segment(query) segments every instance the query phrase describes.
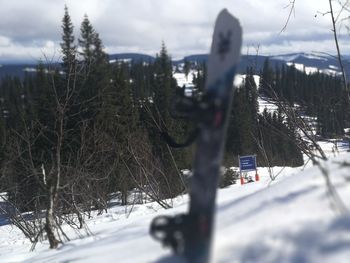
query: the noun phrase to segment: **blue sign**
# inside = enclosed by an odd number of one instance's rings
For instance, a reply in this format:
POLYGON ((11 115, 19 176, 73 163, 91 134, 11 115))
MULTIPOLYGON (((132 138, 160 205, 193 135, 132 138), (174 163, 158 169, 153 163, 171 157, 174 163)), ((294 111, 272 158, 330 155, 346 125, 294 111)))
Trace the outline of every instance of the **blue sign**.
POLYGON ((239 162, 240 170, 241 172, 246 171, 251 171, 256 170, 256 156, 254 155, 250 155, 252 156, 239 156, 239 162))

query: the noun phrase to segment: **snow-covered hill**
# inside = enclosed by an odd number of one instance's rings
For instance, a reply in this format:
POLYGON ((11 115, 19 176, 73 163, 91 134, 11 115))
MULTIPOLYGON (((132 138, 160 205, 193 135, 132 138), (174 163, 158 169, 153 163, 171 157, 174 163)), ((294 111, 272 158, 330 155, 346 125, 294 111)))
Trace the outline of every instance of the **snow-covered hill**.
MULTIPOLYGON (((294 64, 297 69, 301 71, 305 71, 307 73, 313 73, 318 71, 327 74, 335 75, 339 75, 340 73, 339 63, 336 57, 328 54, 314 52, 312 53, 298 53, 286 54, 267 56, 257 54, 249 55, 242 55, 239 67, 238 68, 238 73, 244 74, 248 67, 253 68, 257 73, 261 70, 266 59, 269 59, 271 68, 274 69, 283 65, 291 66, 290 65, 294 64)), ((194 55, 186 57, 184 59, 172 62, 176 65, 182 64, 185 60, 195 63, 193 64, 202 64, 207 61, 208 55, 194 55)), ((350 69, 350 61, 348 56, 343 56, 343 63, 346 71, 349 75, 350 69)))
MULTIPOLYGON (((324 177, 317 166, 304 168, 287 168, 275 167, 274 172, 278 179, 271 181, 266 169, 259 169, 261 181, 243 185, 235 184, 218 192, 215 240, 213 248, 213 262, 229 263, 236 262, 262 262, 266 263, 293 262, 311 262, 348 263, 350 256, 350 214, 340 214, 334 201, 330 196, 327 190, 324 177)), ((48 250, 48 242, 38 244, 34 252, 29 252, 31 245, 17 229, 9 225, 0 226, 0 262, 95 262, 128 262, 132 263, 153 262, 173 262, 166 258, 171 254, 148 236, 148 230, 151 219, 160 214, 174 214, 186 211, 189 198, 185 195, 173 200, 175 208, 164 210, 154 203, 124 207, 114 206, 105 214, 86 220, 92 235, 80 238, 74 230, 65 228, 72 240, 62 245, 56 250, 48 250)), ((328 172, 332 183, 347 207, 350 208, 350 153, 343 153, 321 165, 328 172)))
MULTIPOLYGON (((283 61, 289 66, 294 65, 297 70, 304 71, 308 74, 315 73, 318 71, 325 74, 334 75, 340 75, 341 71, 338 65, 339 65, 338 61, 336 57, 321 53, 315 53, 298 53, 282 55, 272 56, 269 58, 273 61, 283 61)), ((346 71, 350 70, 349 60, 344 58, 344 62, 346 71)))
MULTIPOLYGON (((256 54, 249 55, 243 54, 238 68, 238 73, 244 74, 249 66, 257 72, 261 70, 266 59, 269 58, 271 68, 274 69, 283 65, 295 65, 297 69, 311 73, 319 71, 328 74, 336 75, 340 74, 339 64, 336 57, 331 55, 313 52, 315 53, 299 53, 287 54, 268 56, 256 54)), ((34 62, 29 63, 24 61, 22 64, 16 64, 7 62, 0 66, 0 78, 9 75, 17 76, 23 78, 26 71, 31 70, 36 68, 36 63, 34 62)), ((117 54, 109 54, 109 60, 111 64, 119 61, 128 62, 135 62, 137 63, 142 62, 149 63, 154 62, 155 57, 150 55, 134 53, 121 53, 117 54)), ((173 61, 173 65, 176 66, 183 65, 185 60, 191 62, 196 65, 201 65, 207 62, 208 56, 207 54, 200 54, 198 55, 193 55, 187 56, 182 59, 173 61)), ((344 56, 343 61, 348 76, 350 73, 350 56, 344 56)))

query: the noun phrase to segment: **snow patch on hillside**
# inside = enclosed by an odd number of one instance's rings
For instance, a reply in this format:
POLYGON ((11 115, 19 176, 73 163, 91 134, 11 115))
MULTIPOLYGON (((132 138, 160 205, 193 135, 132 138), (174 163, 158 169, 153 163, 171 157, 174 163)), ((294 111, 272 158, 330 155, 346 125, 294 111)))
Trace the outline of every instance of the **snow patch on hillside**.
POLYGON ((329 75, 338 76, 336 75, 340 76, 341 74, 342 73, 336 70, 330 69, 322 69, 324 70, 320 70, 320 72, 325 74, 329 75))
POLYGON ((305 65, 297 63, 287 62, 289 63, 285 63, 289 66, 293 66, 293 64, 295 68, 300 71, 304 72, 309 75, 310 74, 317 73, 319 71, 318 68, 312 67, 306 67, 305 65))
POLYGON ((329 64, 329 68, 334 70, 339 71, 339 67, 338 66, 330 65, 329 64))
POLYGON ((299 54, 289 54, 287 55, 282 55, 276 56, 272 56, 271 59, 286 61, 287 62, 295 60, 297 57, 298 59, 299 54))
POLYGON ((342 74, 338 71, 340 69, 335 66, 329 66, 329 69, 319 69, 315 67, 308 67, 303 64, 291 62, 290 62, 285 63, 289 66, 293 66, 299 71, 304 72, 309 75, 312 74, 319 72, 328 75, 338 75, 342 74))
MULTIPOLYGON (((217 262, 347 262, 350 257, 349 243, 350 239, 350 215, 346 214, 339 216, 334 210, 334 205, 328 195, 324 183, 324 179, 317 167, 312 167, 296 175, 282 178, 268 187, 257 191, 244 197, 229 201, 224 205, 219 206, 217 242, 215 248, 217 262)), ((350 198, 349 167, 345 167, 342 162, 349 160, 349 154, 322 164, 325 169, 330 173, 332 180, 343 200, 349 208, 350 198)))
POLYGON ((186 77, 185 73, 177 72, 173 73, 173 77, 176 79, 178 87, 184 87, 182 86, 188 87, 192 87, 193 85, 193 78, 197 73, 194 71, 192 69, 186 77))
POLYGON ((299 58, 304 58, 308 59, 313 60, 327 61, 329 59, 325 56, 320 54, 312 53, 299 53, 295 54, 289 54, 273 56, 272 55, 271 59, 280 60, 287 62, 290 62, 295 60, 299 58))
MULTIPOLYGON (((246 77, 246 74, 236 74, 234 81, 234 85, 235 87, 239 87, 239 86, 243 85, 244 81, 246 77)), ((253 75, 254 80, 257 86, 258 88, 260 84, 260 76, 258 75, 253 75)))
POLYGON ((266 98, 262 97, 259 97, 258 100, 259 108, 259 112, 261 115, 266 108, 267 112, 272 113, 276 112, 278 110, 278 106, 277 106, 266 98))
POLYGON ((327 58, 321 55, 314 54, 310 53, 305 53, 301 56, 304 56, 306 58, 316 60, 327 61, 327 58))
POLYGON ((35 68, 31 67, 27 67, 23 69, 23 71, 28 72, 35 72, 39 71, 35 68))
MULTIPOLYGON (((272 182, 266 168, 259 168, 260 181, 243 185, 237 184, 218 191, 215 239, 213 250, 213 262, 229 263, 234 262, 262 262, 266 263, 287 262, 306 262, 347 263, 350 256, 350 214, 339 215, 336 211, 336 206, 328 194, 324 179, 319 168, 310 164, 306 168, 274 167, 274 174, 278 177, 272 182)), ((48 242, 39 243, 34 252, 29 252, 31 245, 16 228, 9 225, 0 227, 0 262, 83 262, 128 262, 132 263, 155 262, 172 262, 165 259, 171 252, 164 249, 148 235, 149 224, 154 217, 161 214, 175 214, 187 211, 188 196, 184 195, 173 200, 174 208, 165 210, 154 203, 124 207, 116 206, 109 209, 108 213, 86 220, 92 235, 80 239, 74 230, 64 227, 68 235, 73 238, 55 250, 48 249, 48 242)), ((321 164, 328 173, 332 182, 346 206, 350 208, 350 153, 343 153, 321 164)))

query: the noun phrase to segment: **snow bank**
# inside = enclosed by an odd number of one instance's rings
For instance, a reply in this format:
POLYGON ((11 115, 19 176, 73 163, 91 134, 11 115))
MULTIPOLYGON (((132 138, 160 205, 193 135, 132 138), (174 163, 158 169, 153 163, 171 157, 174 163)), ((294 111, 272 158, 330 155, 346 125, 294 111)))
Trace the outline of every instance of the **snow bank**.
MULTIPOLYGON (((323 176, 317 167, 312 167, 296 175, 287 177, 265 188, 243 197, 230 200, 219 204, 219 212, 217 222, 218 227, 217 240, 215 247, 215 256, 216 262, 343 262, 349 262, 350 254, 350 215, 337 215, 336 206, 328 194, 323 176)), ((350 155, 348 154, 323 164, 326 170, 330 173, 331 179, 343 200, 347 202, 348 208, 350 197, 350 166, 344 166, 343 162, 349 160, 350 155)))
MULTIPOLYGON (((213 262, 229 263, 236 262, 313 262, 348 263, 350 256, 350 218, 348 214, 340 215, 337 211, 337 206, 330 197, 325 186, 325 179, 322 174, 317 166, 307 168, 301 172, 302 167, 292 168, 274 167, 274 173, 279 175, 275 181, 271 181, 265 168, 259 168, 260 181, 244 185, 237 184, 218 191, 216 229, 213 250, 213 262)), ((80 239, 73 230, 66 228, 68 235, 75 238, 61 246, 56 250, 48 250, 48 241, 37 245, 35 252, 29 252, 30 244, 18 230, 8 225, 0 227, 0 262, 128 262, 172 262, 164 258, 171 253, 151 239, 148 233, 149 224, 154 217, 161 214, 173 214, 186 211, 188 200, 186 195, 173 200, 174 208, 166 211, 154 203, 124 207, 113 207, 105 214, 86 221, 93 235, 80 239)), ((344 153, 322 164, 329 173, 332 182, 347 207, 350 207, 350 153, 344 153)))

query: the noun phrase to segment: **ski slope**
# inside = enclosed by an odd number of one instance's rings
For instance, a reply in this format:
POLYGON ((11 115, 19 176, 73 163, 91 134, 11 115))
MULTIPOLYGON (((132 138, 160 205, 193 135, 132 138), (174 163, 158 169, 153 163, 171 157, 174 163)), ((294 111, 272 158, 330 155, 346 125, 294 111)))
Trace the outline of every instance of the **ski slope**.
MULTIPOLYGON (((215 240, 213 250, 213 262, 229 263, 236 262, 313 262, 348 263, 350 256, 350 214, 341 215, 337 211, 337 207, 328 195, 324 177, 322 176, 319 168, 310 164, 305 168, 274 167, 274 174, 278 176, 275 181, 271 180, 265 168, 259 169, 260 181, 243 185, 237 184, 218 191, 215 240)), ((38 244, 34 252, 29 252, 31 245, 17 229, 9 225, 0 226, 0 262, 128 262, 132 263, 155 262, 175 262, 168 259, 170 251, 163 249, 156 241, 152 240, 148 233, 149 224, 155 216, 163 214, 174 214, 187 211, 188 196, 184 195, 173 200, 174 208, 165 210, 154 203, 124 207, 114 206, 106 213, 86 220, 91 234, 80 238, 74 230, 64 227, 71 240, 62 245, 56 250, 50 250, 47 240, 38 244)), ((341 153, 321 165, 329 172, 332 182, 347 207, 350 208, 350 154, 340 147, 341 153)))

